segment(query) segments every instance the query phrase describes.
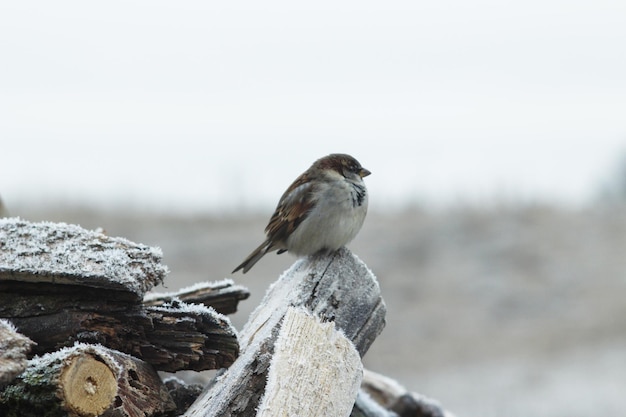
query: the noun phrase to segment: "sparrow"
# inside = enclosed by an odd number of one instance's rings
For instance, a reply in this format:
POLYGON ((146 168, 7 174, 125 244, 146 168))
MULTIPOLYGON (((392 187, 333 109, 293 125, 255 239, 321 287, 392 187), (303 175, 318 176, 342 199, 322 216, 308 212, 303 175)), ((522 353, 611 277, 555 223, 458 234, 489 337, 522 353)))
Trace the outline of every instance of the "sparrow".
POLYGON ((335 251, 350 242, 357 234, 361 228, 366 215, 368 204, 368 195, 363 178, 372 173, 366 169, 354 158, 346 154, 331 154, 317 160, 289 186, 282 196, 265 230, 266 240, 248 256, 232 273, 242 270, 244 274, 267 253, 275 251, 279 254, 289 252, 299 257, 312 255, 322 251, 335 251))

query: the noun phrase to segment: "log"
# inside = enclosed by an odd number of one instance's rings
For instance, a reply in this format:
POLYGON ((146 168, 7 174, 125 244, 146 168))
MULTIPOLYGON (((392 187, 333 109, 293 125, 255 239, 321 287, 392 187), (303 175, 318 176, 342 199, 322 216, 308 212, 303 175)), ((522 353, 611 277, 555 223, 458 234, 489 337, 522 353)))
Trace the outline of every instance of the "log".
POLYGON ((13 325, 9 322, 5 320, 0 320, 0 388, 9 383, 27 367, 27 355, 34 343, 26 337, 18 333, 13 325))
POLYGON ((101 346, 78 344, 70 348, 66 348, 54 353, 35 358, 30 361, 26 371, 0 393, 0 414, 9 417, 71 416, 80 417, 106 416, 129 417, 146 417, 164 413, 174 409, 174 404, 162 382, 151 366, 131 356, 105 348, 101 346))
POLYGON ((82 288, 87 287, 100 290, 109 290, 102 295, 108 299, 117 299, 122 298, 140 301, 148 290, 162 282, 168 270, 161 262, 162 254, 160 249, 134 243, 123 238, 109 237, 100 232, 84 230, 80 226, 49 222, 33 223, 17 218, 0 218, 0 282, 5 281, 13 282, 13 288, 19 288, 19 283, 50 283, 58 285, 78 285, 82 288))
MULTIPOLYGON (((106 303, 84 300, 77 300, 75 307, 54 311, 51 307, 44 310, 49 313, 23 317, 8 317, 20 332, 34 340, 38 345, 34 348, 34 352, 40 354, 54 351, 62 347, 70 346, 77 342, 102 344, 110 348, 130 354, 151 364, 158 370, 173 372, 186 369, 198 371, 228 367, 240 353, 236 330, 232 326, 229 319, 208 307, 175 303, 158 307, 144 307, 140 305, 106 303)), ((24 301, 31 303, 33 299, 27 296, 24 301)), ((58 300, 52 300, 49 304, 54 304, 58 300)))
POLYGON ((299 415, 312 417, 341 416, 349 416, 360 386, 363 369, 360 357, 353 345, 335 326, 333 322, 323 323, 300 308, 289 307, 285 316, 276 342, 274 355, 268 373, 268 378, 264 396, 259 407, 257 417, 273 417, 299 415))
POLYGON ((350 339, 361 356, 365 354, 371 344, 384 327, 385 307, 376 278, 363 263, 345 247, 332 254, 315 256, 299 260, 271 286, 262 302, 252 314, 240 335, 241 355, 231 367, 216 378, 190 408, 185 415, 191 417, 228 416, 254 416, 264 391, 276 339, 280 331, 283 318, 290 307, 299 307, 324 321, 330 321, 350 339))
POLYGON ((247 299, 250 294, 247 288, 239 285, 235 285, 233 281, 229 279, 225 279, 220 281, 199 283, 184 288, 176 292, 168 293, 150 293, 145 296, 144 301, 144 305, 155 306, 160 306, 164 304, 170 303, 175 300, 179 300, 189 304, 200 304, 214 308, 219 313, 228 315, 236 312, 239 301, 247 299))

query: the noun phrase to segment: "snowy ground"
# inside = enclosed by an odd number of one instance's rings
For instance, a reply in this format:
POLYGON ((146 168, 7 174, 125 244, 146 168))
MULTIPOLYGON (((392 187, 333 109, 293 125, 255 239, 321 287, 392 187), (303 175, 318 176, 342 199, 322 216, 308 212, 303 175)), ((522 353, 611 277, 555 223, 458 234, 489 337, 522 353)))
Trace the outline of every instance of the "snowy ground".
MULTIPOLYGON (((524 416, 569 417, 596 415, 620 415, 626 406, 626 273, 624 269, 626 241, 626 209, 601 207, 573 211, 549 207, 502 207, 482 208, 461 207, 434 212, 416 210, 391 214, 370 213, 359 237, 349 246, 377 275, 388 307, 387 326, 365 357, 366 367, 395 378, 412 390, 439 400, 460 417, 524 416)), ((231 276, 230 271, 261 242, 267 216, 258 216, 236 221, 230 217, 181 219, 113 213, 92 213, 87 210, 38 212, 15 208, 11 212, 29 219, 74 222, 88 228, 102 227, 111 235, 161 247, 171 272, 165 282, 169 291, 203 280, 216 280, 231 276)), ((252 290, 251 298, 243 302, 233 321, 239 329, 270 283, 295 260, 288 255, 269 255, 245 275, 235 274, 234 280, 252 290)))

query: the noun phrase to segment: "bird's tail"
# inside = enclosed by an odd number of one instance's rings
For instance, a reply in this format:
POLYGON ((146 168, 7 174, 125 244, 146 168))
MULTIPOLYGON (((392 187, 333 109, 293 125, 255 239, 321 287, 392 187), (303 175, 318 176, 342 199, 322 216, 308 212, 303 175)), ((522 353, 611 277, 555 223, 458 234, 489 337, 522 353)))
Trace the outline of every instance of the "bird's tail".
POLYGON ((234 273, 242 269, 244 274, 250 270, 266 253, 270 252, 276 249, 272 247, 270 240, 266 240, 257 248, 238 266, 231 272, 234 273))

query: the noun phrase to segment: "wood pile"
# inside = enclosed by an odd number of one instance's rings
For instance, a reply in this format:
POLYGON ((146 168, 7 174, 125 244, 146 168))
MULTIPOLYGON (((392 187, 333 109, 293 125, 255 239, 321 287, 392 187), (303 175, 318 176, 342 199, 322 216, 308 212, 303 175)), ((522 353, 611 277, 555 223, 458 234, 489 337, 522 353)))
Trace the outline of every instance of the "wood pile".
POLYGON ((228 280, 198 284, 175 293, 163 294, 148 293, 168 274, 159 249, 61 223, 32 223, 18 219, 0 219, 0 416, 114 416, 118 417, 171 416, 438 416, 448 415, 436 403, 407 392, 387 378, 364 371, 360 360, 384 327, 386 310, 376 278, 362 262, 347 249, 299 260, 273 284, 239 334, 225 315, 235 313, 239 301, 248 298, 248 290, 228 280), (164 382, 157 371, 203 370, 220 370, 206 386, 198 387, 171 377, 164 382))

